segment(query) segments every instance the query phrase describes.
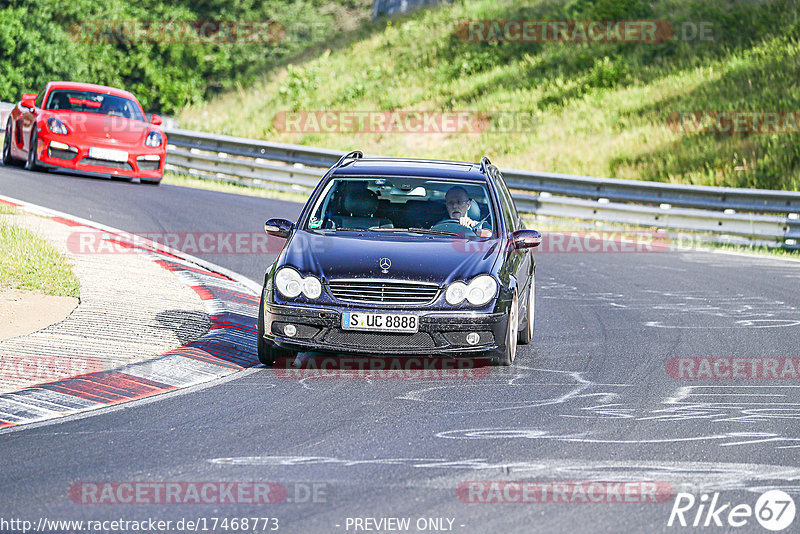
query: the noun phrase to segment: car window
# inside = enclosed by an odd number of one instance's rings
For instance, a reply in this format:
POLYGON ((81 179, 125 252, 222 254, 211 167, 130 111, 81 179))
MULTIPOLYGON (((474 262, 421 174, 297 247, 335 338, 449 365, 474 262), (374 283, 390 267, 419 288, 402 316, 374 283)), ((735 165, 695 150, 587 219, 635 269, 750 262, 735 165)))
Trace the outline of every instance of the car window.
POLYGON ((518 229, 517 212, 511 196, 499 172, 496 172, 494 176, 494 183, 496 184, 501 205, 508 231, 514 231, 518 229))
POLYGON ((46 109, 57 110, 76 111, 107 115, 136 120, 145 121, 145 119, 136 103, 129 99, 117 96, 88 91, 72 90, 53 90, 47 100, 46 109))
POLYGON ((485 237, 494 233, 496 224, 496 210, 491 201, 486 184, 429 178, 407 177, 342 177, 331 180, 317 200, 305 225, 306 229, 350 229, 384 231, 400 230, 412 228, 455 233, 470 237, 474 236, 485 237))

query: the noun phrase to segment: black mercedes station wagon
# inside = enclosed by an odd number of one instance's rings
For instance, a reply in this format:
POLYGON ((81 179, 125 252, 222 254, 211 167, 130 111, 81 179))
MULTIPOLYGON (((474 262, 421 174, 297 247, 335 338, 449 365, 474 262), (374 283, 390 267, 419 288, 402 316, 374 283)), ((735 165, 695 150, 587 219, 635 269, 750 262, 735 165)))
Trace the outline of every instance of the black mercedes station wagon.
POLYGON ((286 245, 265 274, 258 324, 258 354, 261 362, 270 366, 277 358, 288 359, 303 351, 388 355, 416 355, 487 358, 495 365, 512 365, 518 344, 528 344, 534 332, 534 259, 529 250, 542 242, 539 232, 525 228, 499 170, 484 156, 479 164, 405 159, 364 158, 357 150, 344 156, 322 177, 296 223, 281 219, 269 219, 265 226, 267 234, 287 239, 286 245))

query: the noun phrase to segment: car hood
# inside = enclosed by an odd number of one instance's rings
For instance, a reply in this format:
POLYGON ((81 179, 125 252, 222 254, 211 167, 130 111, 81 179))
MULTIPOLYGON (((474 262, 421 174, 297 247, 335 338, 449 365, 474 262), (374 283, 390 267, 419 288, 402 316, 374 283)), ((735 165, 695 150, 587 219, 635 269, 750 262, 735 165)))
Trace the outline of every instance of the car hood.
POLYGON ((61 112, 55 113, 51 111, 49 116, 53 116, 62 120, 69 130, 71 136, 75 136, 89 142, 111 146, 115 145, 124 146, 140 146, 144 143, 145 137, 149 131, 158 130, 148 123, 141 121, 94 113, 72 112, 61 112))
POLYGON ((446 284, 453 280, 465 280, 491 271, 501 248, 501 241, 496 239, 468 241, 460 238, 403 234, 381 234, 374 232, 349 232, 338 234, 309 231, 296 231, 286 248, 282 264, 293 266, 301 272, 314 274, 325 280, 344 278, 389 278, 446 284), (383 257, 392 263, 384 272, 380 264, 383 257))

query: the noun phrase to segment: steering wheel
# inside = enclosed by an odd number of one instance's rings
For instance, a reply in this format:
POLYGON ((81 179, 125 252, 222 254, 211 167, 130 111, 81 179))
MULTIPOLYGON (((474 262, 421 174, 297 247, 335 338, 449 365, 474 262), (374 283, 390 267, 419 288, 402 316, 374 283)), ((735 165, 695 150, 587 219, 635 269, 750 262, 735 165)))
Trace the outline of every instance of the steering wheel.
POLYGON ((461 233, 467 235, 467 231, 472 231, 472 229, 463 225, 461 225, 458 219, 448 218, 450 219, 444 219, 440 221, 431 227, 431 230, 445 231, 452 232, 461 233))

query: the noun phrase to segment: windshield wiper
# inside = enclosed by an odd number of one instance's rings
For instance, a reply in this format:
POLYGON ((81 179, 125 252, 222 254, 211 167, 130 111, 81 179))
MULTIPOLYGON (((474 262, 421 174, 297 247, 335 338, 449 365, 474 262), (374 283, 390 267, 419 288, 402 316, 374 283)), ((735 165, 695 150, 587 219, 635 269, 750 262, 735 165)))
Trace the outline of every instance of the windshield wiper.
POLYGON ((427 229, 423 228, 412 227, 408 228, 373 228, 369 231, 384 232, 406 232, 423 234, 442 235, 461 237, 466 237, 465 235, 460 233, 447 231, 427 229))

